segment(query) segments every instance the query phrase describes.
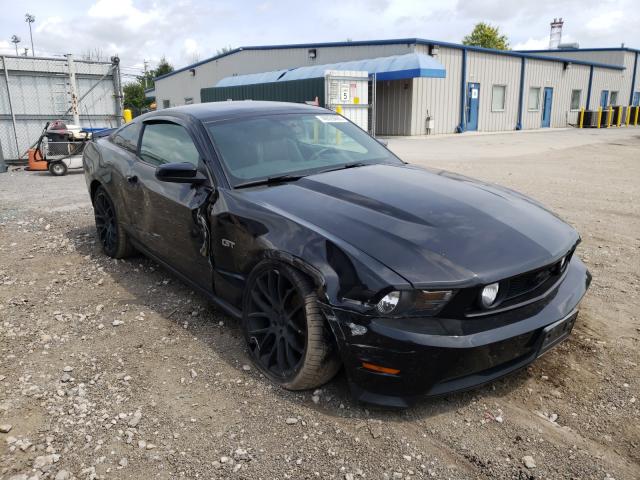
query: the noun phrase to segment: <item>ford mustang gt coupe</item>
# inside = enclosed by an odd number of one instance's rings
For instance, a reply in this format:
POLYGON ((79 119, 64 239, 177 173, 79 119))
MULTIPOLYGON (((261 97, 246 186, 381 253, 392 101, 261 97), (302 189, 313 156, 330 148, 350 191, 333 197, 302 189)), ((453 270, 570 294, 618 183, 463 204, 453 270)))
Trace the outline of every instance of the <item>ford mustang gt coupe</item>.
POLYGON ((566 338, 576 321, 578 306, 592 278, 574 250, 581 239, 576 231, 536 201, 508 189, 444 171, 429 170, 406 164, 379 142, 340 115, 321 108, 298 104, 244 101, 212 103, 166 109, 140 116, 107 136, 91 142, 84 150, 85 177, 94 209, 98 237, 106 255, 120 259, 137 250, 150 257, 210 299, 212 303, 240 321, 251 359, 270 380, 290 390, 310 389, 329 381, 343 365, 355 398, 367 402, 403 408, 419 398, 473 388, 524 367, 566 338))

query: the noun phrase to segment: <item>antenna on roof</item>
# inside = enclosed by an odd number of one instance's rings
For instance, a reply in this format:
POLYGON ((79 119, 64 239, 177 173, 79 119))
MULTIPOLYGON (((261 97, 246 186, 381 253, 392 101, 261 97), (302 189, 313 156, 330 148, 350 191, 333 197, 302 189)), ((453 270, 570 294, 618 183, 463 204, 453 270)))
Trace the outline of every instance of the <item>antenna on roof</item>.
POLYGON ((557 49, 561 41, 562 37, 563 19, 561 18, 554 18, 554 20, 550 23, 551 29, 550 31, 549 48, 551 50, 557 49))

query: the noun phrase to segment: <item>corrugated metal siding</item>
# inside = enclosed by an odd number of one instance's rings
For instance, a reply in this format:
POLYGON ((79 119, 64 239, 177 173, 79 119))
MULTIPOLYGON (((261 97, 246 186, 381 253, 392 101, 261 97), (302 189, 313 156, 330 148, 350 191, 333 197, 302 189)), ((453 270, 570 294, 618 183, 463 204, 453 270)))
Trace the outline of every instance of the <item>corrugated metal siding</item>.
MULTIPOLYGON (((635 81, 634 92, 639 92, 640 95, 640 52, 636 52, 635 54, 637 57, 637 63, 636 76, 635 81)), ((632 76, 633 72, 631 72, 632 76)))
POLYGON ((522 125, 523 129, 534 129, 541 128, 544 96, 544 88, 549 87, 553 88, 551 119, 551 127, 565 127, 570 123, 575 123, 578 114, 570 110, 571 93, 574 89, 581 90, 581 107, 585 107, 587 94, 590 66, 572 65, 566 70, 563 63, 550 61, 527 59, 526 62, 523 98, 523 118, 522 125), (529 91, 531 87, 540 88, 539 110, 529 111, 528 106, 529 91))
POLYGON ((192 75, 189 70, 155 81, 156 97, 160 108, 163 100, 170 100, 171 107, 184 104, 184 98, 193 97, 195 102, 199 100, 201 89, 214 86, 221 79, 228 76, 269 71, 311 65, 327 64, 343 61, 364 59, 411 53, 414 45, 402 44, 331 47, 316 48, 316 56, 314 60, 309 59, 307 48, 299 48, 264 50, 245 50, 195 67, 196 74, 192 75))
POLYGON ((324 78, 317 78, 313 79, 298 80, 239 86, 203 88, 201 91, 201 102, 212 102, 230 100, 265 100, 289 102, 304 103, 305 101, 312 100, 317 96, 322 106, 324 104, 325 82, 324 78))
POLYGON ((625 53, 631 53, 621 50, 606 50, 594 51, 582 50, 574 51, 552 50, 554 51, 542 52, 535 52, 530 54, 540 56, 546 56, 579 60, 589 62, 600 63, 610 65, 625 66, 625 53))
POLYGON ((517 122, 519 89, 521 62, 520 58, 469 51, 467 55, 467 82, 475 82, 480 83, 479 103, 479 112, 478 131, 491 131, 514 130, 517 122), (492 111, 492 85, 506 85, 504 111, 492 111))
POLYGON ((377 82, 376 93, 376 135, 411 135, 412 109, 412 80, 397 80, 395 81, 381 81, 377 82))
POLYGON ((624 78, 624 74, 620 71, 606 69, 594 68, 590 109, 597 109, 600 105, 601 92, 604 90, 609 90, 609 100, 612 91, 618 91, 618 104, 626 104, 628 100, 628 95, 631 81, 624 78), (629 87, 627 87, 625 94, 624 85, 624 84, 628 82, 629 87))
MULTIPOLYGON (((598 67, 594 67, 594 83, 597 75, 598 81, 598 89, 592 88, 592 95, 590 108, 595 109, 599 106, 600 98, 600 94, 602 90, 619 91, 619 104, 625 105, 628 103, 631 90, 631 85, 634 61, 636 53, 624 50, 612 50, 590 51, 587 50, 583 51, 557 51, 535 54, 538 55, 548 55, 562 58, 573 59, 591 62, 607 64, 625 67, 623 71, 609 69, 598 67), (608 86, 607 82, 614 82, 608 86)), ((637 85, 640 85, 640 81, 636 77, 637 85)))
MULTIPOLYGON (((446 68, 446 78, 413 78, 411 127, 410 135, 417 135, 426 134, 426 119, 429 114, 432 118, 435 125, 432 134, 445 133, 453 133, 459 123, 460 89, 460 83, 462 64, 462 50, 447 48, 440 48, 437 58, 446 68)), ((415 50, 419 53, 428 54, 427 46, 417 45, 415 50)))

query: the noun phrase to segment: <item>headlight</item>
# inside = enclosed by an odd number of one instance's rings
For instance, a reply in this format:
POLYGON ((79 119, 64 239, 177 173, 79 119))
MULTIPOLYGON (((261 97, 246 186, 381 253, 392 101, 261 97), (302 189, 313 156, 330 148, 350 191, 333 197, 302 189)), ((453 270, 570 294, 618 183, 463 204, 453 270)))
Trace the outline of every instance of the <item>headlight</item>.
POLYGON ((398 304, 400 300, 400 292, 396 291, 392 291, 383 297, 378 303, 376 307, 379 312, 384 314, 388 314, 394 311, 398 304))
POLYGON ((492 306, 496 300, 499 290, 499 283, 495 283, 491 284, 484 287, 481 294, 481 302, 484 307, 488 308, 492 306))
POLYGON ((431 316, 437 314, 449 301, 453 295, 453 291, 449 290, 412 290, 410 291, 394 291, 387 294, 377 303, 376 307, 379 313, 384 314, 389 314, 393 313, 402 314, 413 316, 431 316))
POLYGON ((453 294, 454 293, 450 290, 428 291, 425 290, 416 292, 413 307, 412 309, 415 314, 433 315, 439 312, 450 300, 453 294))

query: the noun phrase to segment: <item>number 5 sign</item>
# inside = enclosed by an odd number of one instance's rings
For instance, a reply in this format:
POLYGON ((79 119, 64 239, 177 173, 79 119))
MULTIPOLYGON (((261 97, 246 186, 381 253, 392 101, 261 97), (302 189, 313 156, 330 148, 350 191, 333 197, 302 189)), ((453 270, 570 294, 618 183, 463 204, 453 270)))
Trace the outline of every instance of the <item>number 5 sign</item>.
POLYGON ((348 85, 341 85, 340 90, 340 101, 343 103, 348 103, 350 100, 350 90, 348 85))

